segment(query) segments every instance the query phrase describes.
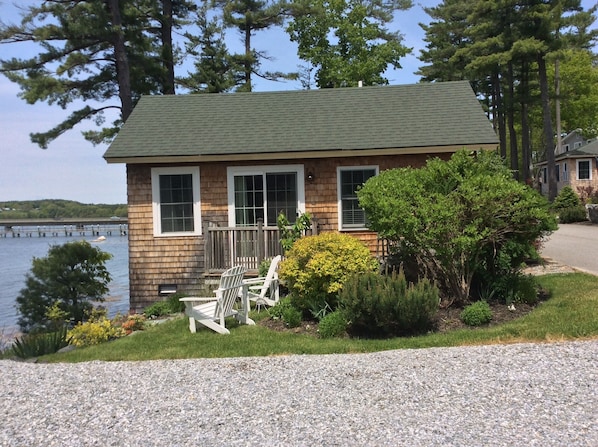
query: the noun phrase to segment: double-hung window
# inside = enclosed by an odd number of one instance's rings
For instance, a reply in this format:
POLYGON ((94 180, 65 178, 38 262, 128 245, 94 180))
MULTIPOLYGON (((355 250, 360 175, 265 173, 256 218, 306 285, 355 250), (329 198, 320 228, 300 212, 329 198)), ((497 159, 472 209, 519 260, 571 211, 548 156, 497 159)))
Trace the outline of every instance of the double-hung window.
POLYGON ((359 205, 357 195, 357 189, 361 186, 370 178, 378 174, 378 166, 361 166, 357 167, 341 167, 337 168, 338 189, 339 230, 364 229, 368 226, 365 212, 359 205))
POLYGON ((256 226, 260 218, 266 226, 276 226, 278 215, 283 212, 291 224, 295 222, 297 215, 305 211, 304 200, 304 170, 302 165, 284 165, 276 166, 233 167, 228 169, 229 225, 234 226, 256 226))
POLYGON ((200 197, 199 192, 199 167, 176 167, 174 168, 153 168, 151 172, 152 184, 153 219, 154 235, 160 236, 201 235, 200 197))
POLYGON ((560 165, 558 164, 556 164, 555 169, 556 177, 556 181, 559 182, 560 182, 560 165))
POLYGON ((591 180, 592 178, 591 165, 591 160, 577 160, 577 180, 591 180))

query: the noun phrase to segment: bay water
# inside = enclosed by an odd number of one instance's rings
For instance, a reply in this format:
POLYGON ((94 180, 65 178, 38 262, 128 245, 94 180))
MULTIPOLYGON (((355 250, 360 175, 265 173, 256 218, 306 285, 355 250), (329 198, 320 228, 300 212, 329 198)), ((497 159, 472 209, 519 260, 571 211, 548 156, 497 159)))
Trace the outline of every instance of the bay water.
POLYGON ((16 298, 25 286, 26 274, 31 271, 33 257, 39 258, 47 256, 49 248, 54 245, 59 245, 76 240, 87 240, 91 245, 111 254, 113 258, 106 262, 106 266, 112 278, 106 300, 101 305, 107 308, 110 318, 118 313, 126 314, 129 308, 128 257, 128 241, 126 236, 113 235, 102 238, 93 237, 89 235, 68 237, 63 235, 52 237, 39 237, 35 235, 31 237, 0 237, 0 333, 9 334, 16 332, 18 328, 17 321, 19 316, 16 307, 16 298))

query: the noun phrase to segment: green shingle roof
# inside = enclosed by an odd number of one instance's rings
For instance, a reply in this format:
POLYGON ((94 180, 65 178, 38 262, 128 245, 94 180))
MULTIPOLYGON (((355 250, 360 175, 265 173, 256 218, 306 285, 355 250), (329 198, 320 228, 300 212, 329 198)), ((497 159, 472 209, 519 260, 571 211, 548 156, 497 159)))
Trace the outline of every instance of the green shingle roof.
POLYGON ((589 143, 585 145, 571 151, 565 152, 557 156, 556 159, 573 158, 595 157, 598 156, 598 140, 589 143))
POLYGON ((104 155, 109 162, 140 157, 219 156, 225 157, 231 155, 346 150, 393 149, 439 146, 498 144, 498 139, 467 80, 455 82, 370 87, 291 91, 223 94, 200 94, 169 96, 146 96, 141 98, 130 117, 104 155))

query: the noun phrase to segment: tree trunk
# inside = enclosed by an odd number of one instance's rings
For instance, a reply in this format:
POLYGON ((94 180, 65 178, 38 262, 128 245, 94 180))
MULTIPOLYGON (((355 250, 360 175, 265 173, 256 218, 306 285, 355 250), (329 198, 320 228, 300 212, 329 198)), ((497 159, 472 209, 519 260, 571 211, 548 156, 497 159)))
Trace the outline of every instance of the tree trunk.
POLYGON ((106 4, 112 20, 113 33, 112 42, 114 47, 114 51, 117 79, 119 90, 119 96, 121 103, 121 116, 123 121, 127 120, 132 111, 133 107, 129 65, 124 38, 122 19, 119 7, 119 0, 107 0, 106 4))
POLYGON ((161 29, 162 51, 163 64, 166 72, 166 74, 163 85, 163 94, 175 94, 175 83, 174 62, 172 36, 173 15, 172 6, 172 0, 162 0, 162 6, 161 29))
POLYGON ((247 24, 245 31, 245 54, 244 69, 245 87, 244 91, 251 92, 252 88, 251 82, 252 66, 251 36, 251 27, 247 24))
POLYGON ((551 203, 555 198, 557 194, 554 143, 554 134, 552 124, 551 112, 546 67, 546 62, 542 53, 538 57, 538 66, 542 108, 543 122, 543 130, 547 167, 548 193, 548 199, 551 203))
POLYGON ((528 184, 531 177, 531 150, 530 133, 528 117, 528 98, 527 94, 529 86, 528 79, 528 64, 524 61, 522 65, 521 84, 521 133, 522 161, 522 167, 523 181, 528 184))
POLYGON ((514 92, 513 66, 512 62, 509 62, 507 71, 508 75, 507 81, 508 83, 508 103, 505 107, 507 111, 507 122, 509 133, 510 157, 510 165, 513 175, 516 180, 520 180, 519 162, 519 158, 517 140, 517 135, 514 124, 515 119, 514 114, 515 103, 514 92))
POLYGON ((500 82, 500 78, 498 73, 493 73, 493 93, 495 100, 496 105, 495 110, 497 117, 496 122, 497 120, 499 138, 500 152, 501 157, 506 158, 506 126, 504 110, 504 106, 501 89, 500 82))

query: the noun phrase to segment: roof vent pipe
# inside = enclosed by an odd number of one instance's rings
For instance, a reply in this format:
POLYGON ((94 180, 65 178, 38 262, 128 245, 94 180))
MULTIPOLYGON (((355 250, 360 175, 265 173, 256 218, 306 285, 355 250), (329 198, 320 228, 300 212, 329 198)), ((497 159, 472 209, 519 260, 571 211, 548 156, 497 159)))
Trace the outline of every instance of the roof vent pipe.
POLYGON ((363 87, 363 81, 359 80, 361 81, 358 81, 358 87, 361 88, 363 87))

